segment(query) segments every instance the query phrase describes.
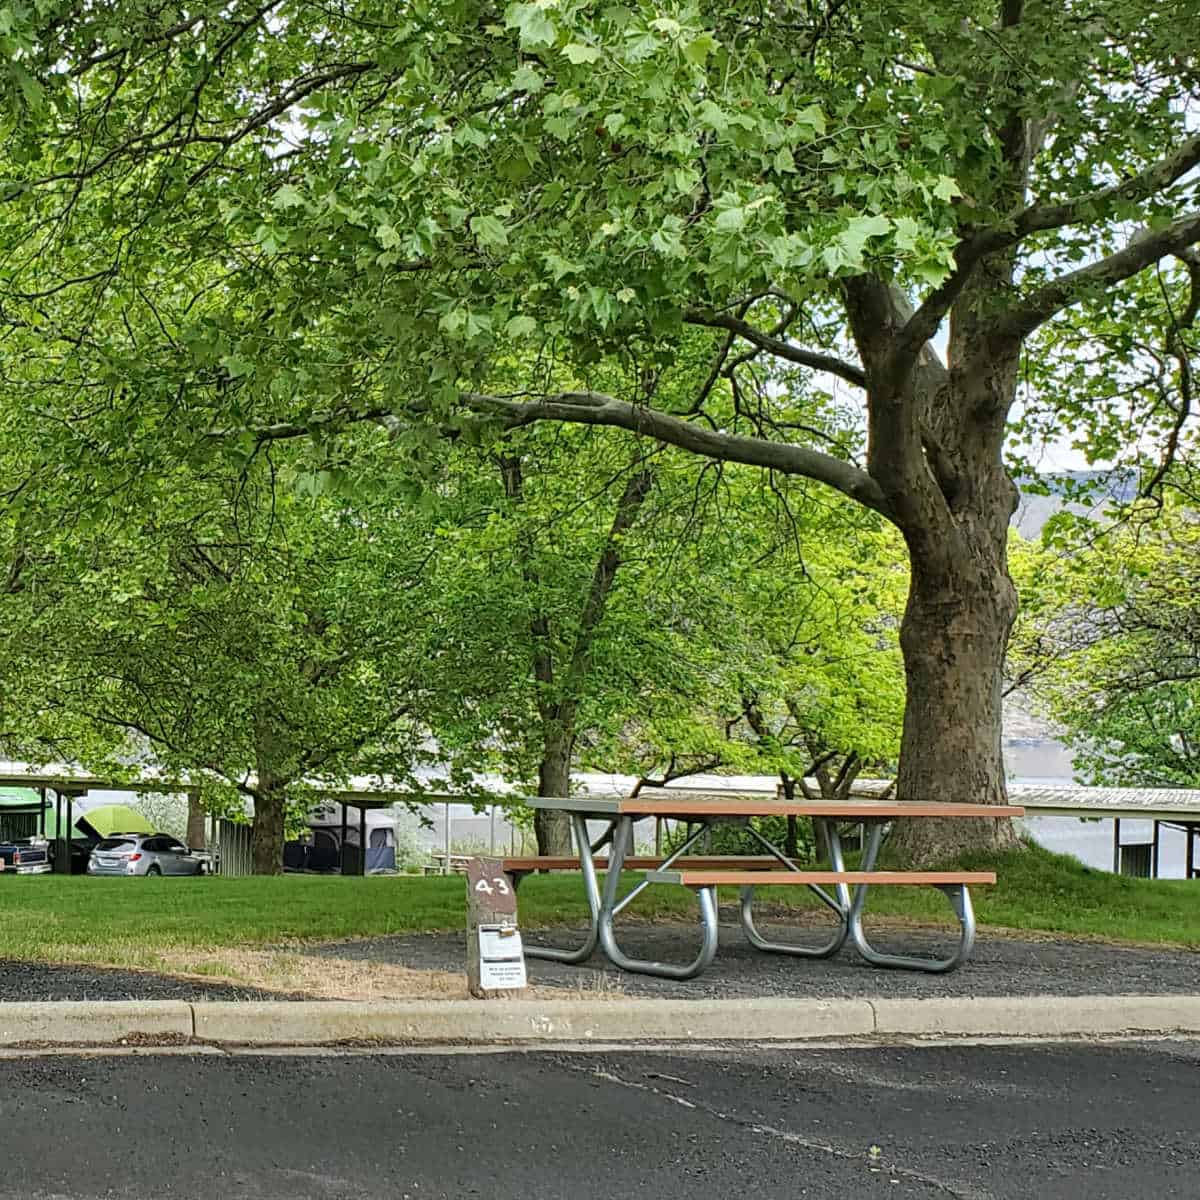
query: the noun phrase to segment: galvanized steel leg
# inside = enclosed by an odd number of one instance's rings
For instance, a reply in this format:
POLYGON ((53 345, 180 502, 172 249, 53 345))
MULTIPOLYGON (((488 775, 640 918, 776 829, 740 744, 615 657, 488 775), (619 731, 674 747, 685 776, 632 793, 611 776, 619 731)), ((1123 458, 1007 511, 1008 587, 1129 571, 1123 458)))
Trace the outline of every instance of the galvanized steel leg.
MULTIPOLYGON (((741 890, 740 914, 743 931, 748 941, 756 948, 765 952, 818 959, 831 957, 841 949, 849 934, 848 915, 851 904, 848 886, 844 884, 836 884, 836 899, 818 886, 810 885, 810 889, 838 916, 838 923, 830 940, 824 944, 816 947, 771 941, 763 937, 756 928, 753 916, 755 887, 746 887, 741 890)), ((827 830, 832 870, 844 871, 844 861, 835 822, 827 830)), ((801 869, 751 828, 750 832, 790 870, 798 873, 801 869)))
MULTIPOLYGON (((870 944, 863 928, 863 916, 868 890, 866 885, 857 885, 849 914, 849 932, 855 946, 864 959, 876 966, 890 968, 920 970, 928 973, 944 973, 954 970, 969 958, 974 945, 976 928, 973 908, 967 887, 961 884, 939 885, 937 889, 946 895, 959 921, 960 935, 957 947, 948 957, 941 959, 889 954, 878 951, 870 944)), ((872 871, 883 839, 884 826, 882 822, 876 822, 872 827, 862 861, 862 870, 872 871)))
POLYGON ((581 814, 572 814, 572 824, 589 908, 590 922, 588 934, 583 944, 575 950, 545 946, 525 945, 525 957, 547 960, 568 964, 577 964, 587 961, 595 952, 599 938, 600 893, 592 850, 587 829, 586 818, 581 814))
POLYGON ((621 867, 633 845, 633 822, 631 817, 620 817, 612 841, 610 864, 600 905, 599 928, 600 942, 605 954, 617 967, 631 972, 678 980, 694 978, 710 965, 715 955, 718 941, 718 918, 715 886, 696 889, 701 918, 701 949, 692 963, 680 965, 633 958, 625 954, 616 941, 614 926, 615 913, 624 905, 617 902, 621 867))

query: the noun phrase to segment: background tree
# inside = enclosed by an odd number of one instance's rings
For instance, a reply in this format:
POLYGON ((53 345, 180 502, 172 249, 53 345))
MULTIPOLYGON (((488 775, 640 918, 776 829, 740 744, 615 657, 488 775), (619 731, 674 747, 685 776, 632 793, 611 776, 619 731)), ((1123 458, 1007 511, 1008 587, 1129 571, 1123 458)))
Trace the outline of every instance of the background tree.
POLYGON ((1099 532, 1090 524, 1072 536, 1088 538, 1087 554, 1064 554, 1061 544, 1041 550, 1040 602, 1024 619, 1014 658, 1016 669, 1024 669, 1034 697, 1056 723, 1073 754, 1076 771, 1089 783, 1113 786, 1196 787, 1200 782, 1200 623, 1196 617, 1195 596, 1200 577, 1200 524, 1195 511, 1174 501, 1153 521, 1134 521, 1099 532))
POLYGON ((207 781, 210 801, 240 808, 244 796, 254 801, 252 852, 256 874, 280 872, 285 823, 308 809, 323 787, 344 784, 354 775, 377 774, 419 793, 423 768, 453 769, 453 737, 444 753, 432 739, 434 730, 483 709, 489 674, 484 663, 467 659, 469 613, 449 610, 427 586, 427 562, 437 553, 437 514, 392 496, 352 503, 338 493, 297 494, 320 486, 320 476, 299 469, 286 461, 248 464, 239 478, 195 478, 180 470, 156 496, 143 489, 134 505, 144 513, 83 536, 77 525, 28 576, 21 607, 8 606, 8 674, 27 680, 19 709, 24 742, 53 746, 71 760, 118 774, 150 758, 161 770, 207 781))

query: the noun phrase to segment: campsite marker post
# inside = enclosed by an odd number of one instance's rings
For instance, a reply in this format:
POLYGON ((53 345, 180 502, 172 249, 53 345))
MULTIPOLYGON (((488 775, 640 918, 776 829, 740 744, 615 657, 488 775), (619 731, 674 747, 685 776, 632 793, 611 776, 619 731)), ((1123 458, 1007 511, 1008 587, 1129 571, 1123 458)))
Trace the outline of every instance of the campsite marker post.
POLYGON ((501 859, 469 858, 466 865, 467 897, 468 986, 471 996, 484 999, 503 997, 527 985, 522 943, 517 924, 516 894, 510 878, 503 872, 501 859))

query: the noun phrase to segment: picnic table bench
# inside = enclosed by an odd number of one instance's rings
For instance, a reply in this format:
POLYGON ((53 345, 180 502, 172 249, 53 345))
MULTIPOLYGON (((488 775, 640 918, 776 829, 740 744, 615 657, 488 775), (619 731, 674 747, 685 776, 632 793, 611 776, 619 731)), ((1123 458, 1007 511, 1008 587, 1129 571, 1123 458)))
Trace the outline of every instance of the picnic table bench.
POLYGON ((588 935, 579 947, 528 946, 528 956, 566 963, 583 963, 599 948, 621 969, 673 979, 697 977, 712 962, 718 945, 717 887, 739 887, 741 927, 752 945, 765 952, 815 959, 832 957, 850 940, 863 958, 877 966, 939 973, 953 970, 969 958, 975 940, 975 921, 969 886, 995 883, 994 872, 877 870, 875 865, 886 834, 896 821, 912 819, 997 819, 1024 815, 1020 806, 867 800, 849 801, 783 801, 767 798, 696 799, 654 796, 623 799, 588 797, 527 799, 532 807, 565 811, 570 817, 578 856, 513 856, 502 861, 516 884, 535 870, 579 870, 591 915, 588 935), (893 954, 876 949, 866 936, 862 921, 870 888, 882 886, 932 886, 947 896, 960 928, 957 945, 942 959, 893 954), (694 960, 681 964, 639 959, 624 953, 617 939, 614 920, 636 895, 651 885, 678 885, 695 892, 699 904, 701 945, 694 960), (806 886, 836 917, 829 940, 816 945, 768 940, 758 929, 753 916, 758 886, 806 886), (748 822, 761 816, 805 816, 821 827, 830 850, 830 870, 808 869, 788 857, 748 822), (651 817, 673 819, 697 827, 672 854, 650 857, 633 855, 633 827, 637 821, 651 817), (731 822, 744 824, 749 834, 767 853, 753 856, 688 854, 712 825, 731 822), (862 823, 869 829, 859 870, 846 869, 837 821, 862 823), (643 876, 624 897, 618 897, 622 870, 643 870, 643 876), (588 821, 605 821, 608 830, 594 845, 589 838, 588 821), (606 871, 602 887, 597 872, 606 871))

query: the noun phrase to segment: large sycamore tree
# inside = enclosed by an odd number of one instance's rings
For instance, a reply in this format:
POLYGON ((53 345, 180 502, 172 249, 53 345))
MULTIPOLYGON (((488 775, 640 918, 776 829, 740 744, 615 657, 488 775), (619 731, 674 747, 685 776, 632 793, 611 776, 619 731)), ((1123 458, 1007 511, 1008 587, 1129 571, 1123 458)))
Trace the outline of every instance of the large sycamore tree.
MULTIPOLYGON (((10 95, 31 113, 16 125, 5 238, 14 267, 7 312, 23 343, 50 338, 88 379, 93 360, 110 366, 133 310, 151 310, 170 351, 141 373, 154 325, 147 319, 122 397, 92 420, 155 424, 161 440, 187 446, 215 430, 268 438, 380 419, 417 451, 439 431, 492 435, 540 420, 610 425, 705 456, 815 479, 883 516, 901 531, 912 579, 901 634, 908 692, 897 791, 907 799, 1003 801, 1000 671, 1018 600, 1006 564, 1006 534, 1017 491, 1003 460, 1028 356, 1063 318, 1125 319, 1170 333, 1167 374, 1180 374, 1178 314, 1195 313, 1186 261, 1200 237, 1197 40, 1192 0, 947 0, 583 3, 578 0, 349 0, 335 7, 231 1, 223 4, 26 8, 5 35, 10 95), (868 444, 861 459, 797 413, 795 379, 857 401, 868 444), (658 386, 689 326, 711 332, 711 367, 688 398, 658 386), (632 382, 616 395, 601 388, 613 359, 632 382), (1144 301, 1122 305, 1127 285, 1144 301), (1161 287, 1137 287, 1157 270, 1161 287)), ((918 861, 1013 837, 1007 823, 957 823, 901 831, 902 849, 918 861)), ((1054 389, 1068 413, 1096 404, 1121 414, 1121 388, 1054 389)))

